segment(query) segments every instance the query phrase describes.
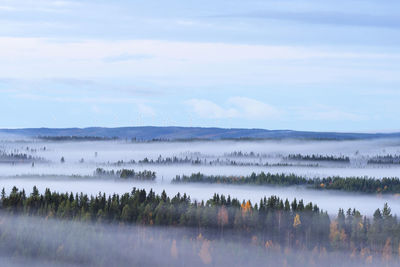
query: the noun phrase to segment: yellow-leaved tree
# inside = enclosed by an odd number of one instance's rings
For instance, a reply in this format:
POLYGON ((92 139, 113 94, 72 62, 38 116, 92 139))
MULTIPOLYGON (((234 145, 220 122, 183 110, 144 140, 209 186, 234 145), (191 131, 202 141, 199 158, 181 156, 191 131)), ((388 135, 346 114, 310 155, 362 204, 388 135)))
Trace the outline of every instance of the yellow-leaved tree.
POLYGON ((298 214, 296 214, 294 219, 293 226, 294 227, 296 228, 301 225, 300 215, 298 214))
POLYGON ((242 203, 241 207, 242 211, 242 215, 244 216, 249 212, 250 212, 252 207, 251 204, 250 200, 249 199, 246 203, 242 203))
POLYGON ((338 227, 338 222, 335 220, 333 220, 330 225, 330 234, 329 236, 331 243, 334 247, 338 247, 338 242, 340 239, 340 233, 338 227))

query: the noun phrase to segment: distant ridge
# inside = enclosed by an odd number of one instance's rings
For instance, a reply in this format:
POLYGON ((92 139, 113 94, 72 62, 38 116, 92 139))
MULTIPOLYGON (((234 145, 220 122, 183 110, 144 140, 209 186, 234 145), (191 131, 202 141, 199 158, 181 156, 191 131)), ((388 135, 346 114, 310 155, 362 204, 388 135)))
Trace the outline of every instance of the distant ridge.
POLYGON ((165 140, 200 139, 214 140, 225 139, 316 139, 339 140, 369 139, 384 138, 400 138, 400 133, 350 133, 328 132, 313 132, 303 131, 281 130, 252 129, 236 128, 229 129, 223 128, 183 127, 168 127, 145 126, 141 127, 121 127, 111 128, 99 127, 77 128, 35 128, 13 129, 0 129, 0 133, 28 137, 64 137, 68 136, 83 137, 115 138, 124 139, 134 139, 146 141, 158 139, 165 140))

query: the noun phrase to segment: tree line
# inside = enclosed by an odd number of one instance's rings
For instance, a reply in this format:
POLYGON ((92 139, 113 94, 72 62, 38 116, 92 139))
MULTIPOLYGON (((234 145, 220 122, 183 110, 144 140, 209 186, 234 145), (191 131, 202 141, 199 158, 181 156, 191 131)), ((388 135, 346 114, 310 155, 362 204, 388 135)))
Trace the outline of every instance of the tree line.
POLYGON ((375 193, 400 193, 400 179, 396 177, 392 178, 386 178, 378 179, 363 177, 345 177, 308 178, 294 174, 275 174, 262 172, 258 174, 253 172, 250 176, 233 176, 213 175, 209 176, 201 173, 194 173, 189 176, 187 175, 178 175, 172 179, 172 183, 208 183, 231 184, 271 185, 287 186, 294 185, 302 185, 317 189, 338 190, 352 192, 375 193))
POLYGON ((97 168, 94 172, 93 176, 119 177, 117 178, 128 179, 143 180, 150 181, 154 181, 156 178, 156 172, 148 170, 138 171, 136 171, 132 169, 123 169, 115 171, 113 170, 106 170, 102 168, 97 168))
POLYGON ((313 184, 312 180, 304 177, 299 176, 295 174, 278 174, 266 173, 262 172, 259 174, 253 173, 249 176, 238 176, 210 175, 205 175, 199 172, 200 173, 194 173, 189 176, 185 175, 177 175, 174 179, 173 177, 172 183, 209 183, 232 184, 244 184, 267 185, 298 185, 313 184))
POLYGON ((376 156, 369 159, 368 158, 367 164, 400 164, 400 156, 398 155, 387 155, 383 156, 376 156))
POLYGON ((14 187, 8 195, 2 189, 0 211, 10 214, 20 214, 50 218, 91 222, 134 224, 154 226, 181 227, 192 229, 195 235, 201 234, 210 239, 233 239, 238 238, 248 240, 260 245, 312 249, 316 247, 331 250, 353 250, 358 253, 380 254, 389 256, 399 253, 400 224, 396 216, 393 216, 387 204, 382 209, 377 209, 372 217, 363 216, 360 212, 354 209, 349 209, 345 212, 340 208, 336 218, 331 219, 329 215, 314 204, 295 200, 282 199, 276 196, 266 197, 254 204, 249 201, 243 201, 227 196, 216 194, 207 201, 192 201, 188 195, 179 193, 173 197, 169 197, 164 191, 159 195, 150 190, 148 193, 144 190, 133 188, 130 193, 108 195, 104 194, 93 195, 51 192, 49 188, 41 195, 35 186, 29 196, 24 191, 14 187))
POLYGON ((310 155, 294 154, 289 154, 287 157, 287 159, 291 160, 318 161, 328 161, 337 162, 350 163, 350 158, 347 156, 342 156, 326 155, 322 155, 314 154, 310 155))
POLYGON ((24 163, 41 162, 45 162, 45 159, 40 157, 33 156, 25 153, 12 153, 14 152, 8 153, 4 151, 0 151, 0 163, 24 163))
POLYGON ((113 137, 95 136, 80 136, 72 135, 70 136, 37 136, 37 138, 42 140, 49 141, 53 141, 57 142, 64 141, 105 141, 116 140, 120 139, 117 137, 113 137))

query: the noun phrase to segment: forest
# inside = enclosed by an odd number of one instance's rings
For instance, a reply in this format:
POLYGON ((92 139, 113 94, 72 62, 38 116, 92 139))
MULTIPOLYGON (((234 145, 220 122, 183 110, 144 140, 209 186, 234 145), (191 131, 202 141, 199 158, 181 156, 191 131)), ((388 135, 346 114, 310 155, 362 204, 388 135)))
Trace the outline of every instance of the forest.
POLYGON ((328 161, 337 162, 350 163, 350 158, 346 156, 342 156, 324 155, 317 155, 313 154, 311 155, 293 154, 289 154, 287 157, 287 159, 291 160, 318 161, 328 161))
POLYGON ((135 170, 131 169, 123 169, 115 171, 113 170, 106 170, 102 168, 98 168, 94 171, 93 176, 95 176, 116 177, 124 179, 130 179, 148 181, 154 181, 156 178, 156 173, 153 171, 146 170, 135 172, 135 170))
POLYGON ((400 156, 398 155, 386 155, 384 156, 375 156, 369 159, 368 159, 367 163, 370 164, 400 164, 400 156))
MULTIPOLYGON (((156 159, 150 159, 146 157, 142 159, 136 160, 132 160, 126 161, 120 160, 110 164, 112 165, 119 166, 125 164, 133 164, 162 165, 183 164, 198 165, 221 166, 281 166, 279 167, 297 166, 318 167, 319 165, 318 163, 310 162, 306 164, 304 163, 297 163, 281 162, 275 163, 265 162, 243 161, 233 160, 229 158, 221 158, 219 157, 211 159, 204 156, 203 158, 197 157, 193 158, 185 157, 176 157, 178 156, 170 157, 162 157, 161 155, 156 159)), ((253 156, 245 156, 250 154, 240 154, 239 152, 238 156, 228 156, 234 158, 243 158, 247 157, 251 158, 253 156)))
POLYGON ((0 163, 12 163, 10 164, 23 163, 41 162, 45 162, 45 159, 44 159, 40 157, 36 157, 26 153, 14 152, 8 153, 4 151, 0 151, 0 163))
POLYGON ((249 176, 227 176, 213 175, 209 176, 201 173, 194 173, 189 176, 185 175, 177 175, 172 181, 172 183, 207 183, 230 184, 272 185, 287 186, 296 185, 304 185, 316 189, 336 190, 352 192, 373 193, 400 193, 400 179, 396 177, 394 178, 387 178, 377 179, 362 177, 345 177, 307 178, 294 174, 274 174, 261 172, 260 174, 253 173, 249 176))
POLYGON ((189 195, 179 193, 171 198, 164 191, 159 196, 153 192, 133 188, 131 192, 120 195, 116 194, 109 196, 100 193, 96 196, 83 194, 62 193, 52 192, 49 188, 41 195, 35 186, 29 196, 24 191, 14 187, 9 194, 2 190, 0 211, 5 214, 41 217, 48 219, 69 220, 85 222, 113 224, 117 223, 153 226, 163 226, 175 228, 183 227, 190 230, 195 238, 200 234, 210 240, 222 239, 227 240, 241 239, 258 246, 276 246, 281 249, 288 248, 294 248, 310 250, 317 248, 329 251, 351 251, 355 253, 391 257, 400 253, 400 224, 396 216, 393 216, 387 204, 381 209, 377 209, 374 214, 363 215, 355 209, 339 210, 336 217, 330 216, 315 204, 294 199, 290 202, 275 196, 265 197, 258 203, 247 201, 216 194, 206 202, 192 201, 189 195))

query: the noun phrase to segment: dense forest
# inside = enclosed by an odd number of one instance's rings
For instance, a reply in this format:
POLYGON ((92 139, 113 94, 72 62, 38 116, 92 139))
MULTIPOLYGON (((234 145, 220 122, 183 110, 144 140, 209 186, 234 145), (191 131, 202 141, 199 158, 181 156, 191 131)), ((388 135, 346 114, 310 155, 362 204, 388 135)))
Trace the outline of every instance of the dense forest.
POLYGON ((369 159, 368 159, 367 163, 370 164, 400 164, 400 156, 398 155, 386 155, 384 156, 376 156, 369 159))
POLYGON ((137 180, 154 181, 156 178, 156 173, 153 171, 145 170, 136 172, 135 170, 129 169, 123 169, 115 171, 113 170, 106 170, 102 168, 97 168, 94 172, 93 176, 95 176, 116 177, 124 179, 132 179, 137 180))
MULTIPOLYGON (((134 163, 143 164, 154 164, 158 165, 161 164, 165 165, 174 164, 180 164, 203 165, 212 165, 216 166, 216 165, 239 166, 270 166, 271 164, 266 163, 250 162, 243 162, 227 159, 215 158, 217 159, 207 159, 206 157, 202 158, 197 157, 195 158, 188 158, 190 157, 180 158, 175 156, 173 157, 163 157, 159 156, 156 160, 145 158, 142 160, 135 161, 133 160, 129 163, 136 164, 134 163)), ((284 163, 279 163, 279 165, 283 165, 287 166, 290 164, 284 163)), ((278 164, 273 164, 274 166, 278 164)))
MULTIPOLYGON (((160 155, 156 160, 145 158, 142 160, 138 160, 137 163, 140 164, 201 164, 202 162, 202 160, 198 158, 194 159, 186 157, 184 158, 179 158, 175 156, 171 157, 163 157, 160 155)), ((132 163, 136 163, 133 159, 132 163)))
POLYGON ((322 247, 316 247, 311 251, 305 248, 290 249, 281 247, 269 241, 263 244, 255 238, 231 241, 223 238, 209 239, 200 233, 195 237, 192 229, 181 227, 160 227, 136 225, 129 225, 124 223, 114 224, 89 223, 29 216, 10 216, 3 214, 1 222, 0 251, 7 256, 2 257, 2 266, 85 266, 147 266, 164 267, 187 266, 195 267, 200 266, 227 266, 231 267, 254 266, 329 266, 333 267, 379 266, 398 266, 397 255, 386 254, 382 255, 369 253, 366 249, 355 252, 351 250, 344 252, 338 250, 332 251, 322 247))
POLYGON ((118 223, 154 226, 183 227, 191 229, 194 236, 201 235, 211 240, 216 239, 234 240, 238 238, 258 246, 273 247, 278 249, 293 248, 312 250, 316 248, 331 251, 351 251, 356 254, 377 255, 388 257, 399 253, 400 224, 396 217, 391 214, 390 208, 386 205, 382 209, 377 209, 371 217, 361 215, 359 211, 352 209, 344 210, 340 209, 336 218, 331 218, 315 204, 294 200, 290 202, 275 196, 261 199, 259 203, 254 204, 249 201, 240 201, 229 196, 214 194, 213 198, 205 202, 191 201, 190 196, 178 194, 170 199, 164 191, 160 196, 152 191, 148 192, 134 188, 128 194, 107 196, 100 193, 94 197, 82 193, 78 194, 51 192, 49 188, 41 195, 35 186, 29 197, 24 190, 20 191, 15 186, 8 196, 3 188, 1 195, 1 204, 0 211, 6 214, 21 214, 32 216, 89 222, 118 223))
POLYGON ((349 157, 345 156, 322 155, 317 155, 313 154, 311 155, 293 154, 289 154, 286 159, 292 160, 311 161, 328 161, 335 162, 350 163, 350 161, 349 157))
POLYGON ((40 157, 33 156, 25 153, 19 152, 14 152, 8 153, 4 151, 0 151, 0 163, 9 163, 13 164, 18 163, 24 163, 41 162, 45 162, 45 159, 40 157))
POLYGON ((254 151, 248 152, 238 151, 234 151, 230 153, 225 153, 224 156, 229 157, 234 157, 243 158, 241 157, 248 158, 269 158, 275 156, 283 156, 281 155, 275 155, 262 153, 252 152, 254 151))
POLYGON ((209 183, 232 184, 244 184, 267 185, 298 185, 313 184, 313 180, 293 174, 274 174, 261 172, 260 174, 253 173, 249 176, 231 176, 213 175, 209 176, 201 173, 194 173, 189 176, 185 175, 177 175, 172 181, 172 183, 209 183))
POLYGON ((261 162, 247 161, 242 161, 234 160, 227 158, 222 158, 208 159, 205 157, 201 158, 199 157, 191 158, 186 156, 185 158, 175 156, 171 157, 164 157, 160 156, 156 159, 150 159, 146 157, 140 160, 132 160, 126 161, 120 160, 113 163, 109 163, 109 165, 120 166, 126 164, 131 164, 162 165, 183 164, 198 165, 221 166, 284 166, 296 166, 319 167, 318 163, 308 163, 306 164, 282 162, 276 163, 261 162))
POLYGON ((208 183, 231 184, 271 185, 287 186, 294 185, 303 185, 317 189, 326 189, 368 193, 400 193, 400 178, 387 178, 377 179, 362 177, 349 177, 345 178, 341 177, 314 178, 310 179, 294 174, 274 174, 261 172, 260 174, 253 173, 249 176, 227 176, 213 175, 209 176, 199 173, 194 173, 189 176, 185 175, 177 175, 172 181, 172 183, 208 183))

